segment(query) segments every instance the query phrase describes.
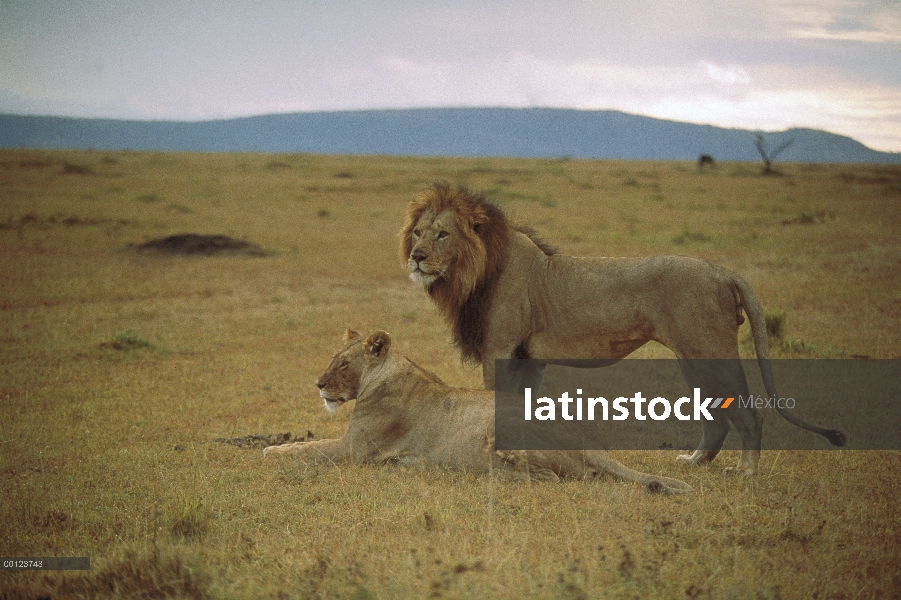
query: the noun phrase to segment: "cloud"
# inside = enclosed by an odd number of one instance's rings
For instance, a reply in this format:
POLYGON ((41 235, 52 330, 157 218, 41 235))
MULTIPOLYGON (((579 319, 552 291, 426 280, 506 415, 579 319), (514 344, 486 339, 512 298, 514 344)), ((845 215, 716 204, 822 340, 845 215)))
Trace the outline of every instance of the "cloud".
POLYGON ((901 11, 897 2, 826 0, 804 0, 788 3, 774 3, 775 12, 783 19, 786 32, 795 39, 872 43, 901 43, 901 11))
POLYGON ((702 64, 710 78, 719 83, 731 86, 748 86, 751 82, 751 78, 745 69, 740 66, 734 65, 720 65, 704 62, 702 64))

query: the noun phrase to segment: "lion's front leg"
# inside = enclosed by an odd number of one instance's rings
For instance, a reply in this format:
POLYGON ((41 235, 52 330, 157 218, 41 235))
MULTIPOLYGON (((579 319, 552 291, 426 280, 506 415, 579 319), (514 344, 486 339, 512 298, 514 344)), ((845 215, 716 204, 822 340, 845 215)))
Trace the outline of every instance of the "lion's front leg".
POLYGON ((353 454, 349 445, 342 439, 321 440, 306 442, 298 442, 276 446, 271 446, 264 449, 264 456, 275 455, 290 455, 299 459, 303 462, 309 464, 344 464, 352 462, 353 454))
POLYGON ((757 473, 760 459, 760 450, 742 450, 741 457, 739 463, 736 467, 729 467, 725 469, 725 473, 746 476, 754 475, 757 473))
POLYGON ((680 461, 690 465, 702 465, 711 462, 718 454, 729 431, 729 422, 724 418, 711 421, 702 420, 702 438, 698 448, 692 455, 681 455, 676 458, 680 461))
POLYGON ((483 379, 484 389, 489 390, 495 390, 495 357, 490 357, 483 360, 482 371, 483 369, 483 379))
POLYGON ((483 379, 485 389, 493 389, 515 394, 522 395, 525 388, 530 388, 537 392, 542 383, 546 364, 535 360, 529 360, 524 356, 516 356, 516 349, 512 348, 507 352, 495 352, 483 361, 483 379), (502 371, 496 371, 496 363, 498 359, 511 361, 502 363, 502 371))
POLYGON ((702 451, 700 449, 691 454, 683 454, 677 456, 677 461, 690 465, 703 465, 709 463, 716 457, 719 452, 718 450, 711 451, 711 450, 702 451))

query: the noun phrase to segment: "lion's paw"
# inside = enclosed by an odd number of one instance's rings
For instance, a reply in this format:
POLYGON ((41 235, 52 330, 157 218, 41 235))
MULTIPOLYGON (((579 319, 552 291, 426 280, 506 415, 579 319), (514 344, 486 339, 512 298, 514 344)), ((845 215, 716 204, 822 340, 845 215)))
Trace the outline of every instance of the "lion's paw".
POLYGON ((279 446, 269 446, 263 449, 263 454, 264 458, 271 454, 275 454, 283 452, 284 445, 279 446))
POLYGON ((691 466, 704 464, 706 462, 703 458, 703 456, 698 456, 696 452, 696 454, 688 454, 680 455, 676 457, 677 462, 691 466))
POLYGON ((525 452, 516 450, 495 450, 495 454, 501 458, 501 459, 510 464, 516 466, 526 463, 525 452))
POLYGON ((724 470, 724 475, 745 477, 752 476, 756 474, 756 470, 748 467, 744 467, 740 465, 735 467, 729 467, 724 470))
POLYGON ((716 453, 707 451, 698 450, 690 455, 679 455, 676 461, 689 465, 703 465, 711 462, 716 455, 716 453))

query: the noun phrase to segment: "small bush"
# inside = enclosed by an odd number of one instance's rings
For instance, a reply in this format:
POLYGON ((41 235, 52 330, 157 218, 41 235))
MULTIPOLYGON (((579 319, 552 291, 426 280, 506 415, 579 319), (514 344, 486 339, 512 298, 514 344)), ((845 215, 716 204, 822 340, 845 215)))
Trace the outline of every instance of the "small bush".
POLYGON ((112 342, 102 343, 100 347, 109 347, 115 350, 127 352, 148 348, 152 348, 152 344, 140 338, 136 332, 130 329, 122 333, 116 334, 112 342))
POLYGON ((69 163, 64 163, 62 171, 63 174, 80 175, 92 175, 93 171, 90 167, 82 165, 69 163))
POLYGON ((786 313, 783 311, 765 311, 765 316, 764 314, 767 334, 770 339, 780 341, 784 338, 786 317, 786 313))

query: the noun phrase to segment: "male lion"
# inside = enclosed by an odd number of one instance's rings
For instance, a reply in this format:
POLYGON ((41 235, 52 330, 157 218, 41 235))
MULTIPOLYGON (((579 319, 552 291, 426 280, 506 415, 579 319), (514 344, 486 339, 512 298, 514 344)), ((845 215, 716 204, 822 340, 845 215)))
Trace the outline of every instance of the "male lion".
POLYGON ((694 491, 687 483, 676 479, 654 476, 629 469, 601 451, 494 451, 494 410, 493 391, 451 388, 437 377, 391 349, 390 335, 380 330, 365 338, 348 329, 342 347, 317 383, 327 408, 331 410, 349 400, 356 399, 353 415, 343 438, 296 443, 267 447, 263 454, 291 454, 308 464, 388 463, 393 462, 424 467, 435 466, 482 474, 496 468, 510 468, 526 472, 535 479, 554 481, 560 478, 595 477, 605 472, 623 480, 644 484, 650 492, 685 493, 694 491))
MULTIPOLYGON (((482 363, 485 389, 495 388, 495 359, 570 359, 606 361, 622 359, 651 339, 671 349, 679 359, 738 359, 737 331, 747 313, 766 392, 778 398, 768 358, 768 343, 761 306, 751 287, 736 274, 698 259, 679 256, 639 258, 577 258, 561 255, 538 239, 531 230, 509 221, 499 208, 465 188, 438 183, 409 204, 407 221, 400 233, 400 253, 413 281, 420 283, 452 326, 454 340, 464 359, 482 363)), ((693 465, 709 462, 718 454, 732 422, 740 434, 742 452, 738 467, 727 471, 754 475, 759 465, 762 419, 755 409, 732 405, 723 411, 728 419, 702 420, 702 439, 696 452, 678 458, 693 465)), ((747 384, 741 368, 724 383, 721 373, 698 373, 689 363, 682 363, 689 384, 706 390, 729 389, 747 395, 747 384)), ((780 407, 781 416, 797 426, 824 436, 835 445, 844 445, 843 433, 812 426, 780 407)), ((543 366, 526 381, 520 375, 520 388, 540 386, 543 366)))

